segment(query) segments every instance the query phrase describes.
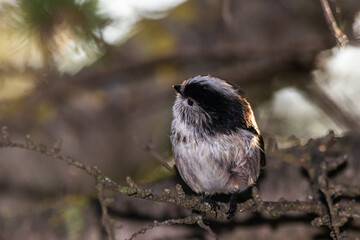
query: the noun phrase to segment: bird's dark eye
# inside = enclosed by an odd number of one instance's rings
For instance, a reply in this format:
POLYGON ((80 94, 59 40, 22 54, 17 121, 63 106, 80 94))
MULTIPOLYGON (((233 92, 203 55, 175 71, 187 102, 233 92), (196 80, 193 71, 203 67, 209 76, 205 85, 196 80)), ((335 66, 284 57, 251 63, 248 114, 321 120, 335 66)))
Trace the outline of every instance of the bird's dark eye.
POLYGON ((192 99, 188 98, 187 101, 188 105, 192 106, 194 102, 193 101, 192 99))

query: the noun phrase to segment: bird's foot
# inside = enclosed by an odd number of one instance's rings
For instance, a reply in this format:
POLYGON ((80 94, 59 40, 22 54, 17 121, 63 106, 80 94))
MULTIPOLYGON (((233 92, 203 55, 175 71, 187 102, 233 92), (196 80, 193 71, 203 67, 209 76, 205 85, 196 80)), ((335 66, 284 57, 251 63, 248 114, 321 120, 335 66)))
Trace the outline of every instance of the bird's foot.
POLYGON ((221 209, 220 208, 219 204, 214 200, 209 197, 210 196, 202 195, 202 202, 205 203, 209 204, 210 205, 210 209, 211 211, 215 211, 215 217, 217 217, 217 210, 221 209))
POLYGON ((203 223, 204 225, 209 226, 210 224, 210 222, 208 220, 205 212, 200 212, 196 210, 192 210, 192 214, 200 215, 203 223))
POLYGON ((202 222, 205 224, 203 225, 209 226, 210 224, 210 222, 208 220, 205 212, 203 212, 202 214, 201 212, 202 222))
POLYGON ((237 209, 237 204, 235 203, 230 203, 229 208, 229 210, 225 213, 227 214, 227 218, 228 220, 232 218, 235 214, 237 209))
POLYGON ((237 209, 237 194, 233 194, 230 198, 229 205, 229 210, 225 213, 227 214, 227 218, 228 220, 232 218, 235 214, 237 209))
POLYGON ((216 214, 217 210, 219 210, 220 208, 219 204, 214 200, 210 199, 209 199, 206 201, 210 206, 212 211, 215 211, 216 214))

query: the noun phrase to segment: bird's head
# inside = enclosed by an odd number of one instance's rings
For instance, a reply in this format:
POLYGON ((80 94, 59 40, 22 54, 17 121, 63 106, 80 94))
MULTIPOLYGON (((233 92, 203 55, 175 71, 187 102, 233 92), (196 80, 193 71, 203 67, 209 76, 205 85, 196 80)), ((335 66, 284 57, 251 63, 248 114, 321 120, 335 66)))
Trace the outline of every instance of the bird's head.
POLYGON ((179 120, 189 125, 201 128, 211 134, 214 134, 219 132, 229 134, 233 131, 244 126, 245 122, 243 112, 244 104, 247 104, 246 100, 240 95, 237 89, 231 84, 223 80, 209 76, 199 76, 186 80, 180 85, 173 85, 174 89, 178 92, 173 109, 174 118, 179 118, 179 120))

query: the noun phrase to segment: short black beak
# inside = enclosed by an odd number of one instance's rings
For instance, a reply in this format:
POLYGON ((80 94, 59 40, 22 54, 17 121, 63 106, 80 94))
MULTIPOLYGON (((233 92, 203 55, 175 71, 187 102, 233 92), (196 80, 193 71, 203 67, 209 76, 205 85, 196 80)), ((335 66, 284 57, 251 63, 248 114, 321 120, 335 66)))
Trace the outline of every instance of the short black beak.
POLYGON ((179 93, 182 95, 181 89, 181 85, 173 85, 172 87, 179 93))

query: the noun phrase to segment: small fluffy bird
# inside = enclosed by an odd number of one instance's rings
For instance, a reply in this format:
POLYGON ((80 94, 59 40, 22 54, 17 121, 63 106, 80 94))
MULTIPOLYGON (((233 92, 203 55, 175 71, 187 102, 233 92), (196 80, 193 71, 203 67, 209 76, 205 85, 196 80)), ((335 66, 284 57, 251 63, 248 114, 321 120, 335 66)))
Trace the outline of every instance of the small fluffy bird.
POLYGON ((248 102, 240 91, 233 85, 223 80, 209 76, 199 76, 186 80, 180 85, 173 86, 177 93, 176 99, 173 108, 173 119, 171 127, 171 140, 175 163, 179 173, 187 185, 195 192, 203 195, 203 200, 208 202, 216 212, 217 202, 211 200, 210 196, 216 194, 231 194, 228 219, 236 213, 237 195, 255 183, 259 175, 260 166, 265 166, 266 160, 264 150, 264 143, 259 130, 252 110, 248 102))

